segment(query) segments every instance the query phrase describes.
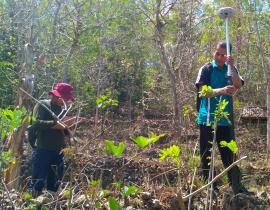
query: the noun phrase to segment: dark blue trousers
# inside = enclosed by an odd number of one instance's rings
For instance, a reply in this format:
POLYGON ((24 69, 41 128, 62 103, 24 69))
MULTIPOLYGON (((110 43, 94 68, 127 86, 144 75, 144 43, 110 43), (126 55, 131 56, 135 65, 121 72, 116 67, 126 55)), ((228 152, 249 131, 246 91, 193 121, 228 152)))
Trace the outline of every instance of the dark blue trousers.
MULTIPOLYGON (((200 148, 201 162, 201 166, 203 174, 203 176, 207 181, 209 172, 210 164, 211 151, 212 146, 211 142, 213 141, 213 130, 210 126, 200 125, 200 148)), ((220 146, 220 142, 223 141, 230 142, 231 140, 235 140, 233 128, 230 126, 218 126, 217 128, 216 137, 216 141, 221 157, 222 162, 225 168, 232 164, 236 159, 235 155, 232 152, 229 148, 220 146)), ((240 172, 239 167, 235 166, 230 170, 228 172, 228 178, 230 183, 234 185, 239 185, 240 181, 240 172)))
POLYGON ((36 192, 41 192, 42 190, 45 186, 46 185, 47 190, 53 191, 56 192, 60 184, 60 182, 63 177, 64 169, 64 165, 63 154, 58 152, 39 149, 34 149, 32 155, 32 180, 31 178, 30 188, 36 192))

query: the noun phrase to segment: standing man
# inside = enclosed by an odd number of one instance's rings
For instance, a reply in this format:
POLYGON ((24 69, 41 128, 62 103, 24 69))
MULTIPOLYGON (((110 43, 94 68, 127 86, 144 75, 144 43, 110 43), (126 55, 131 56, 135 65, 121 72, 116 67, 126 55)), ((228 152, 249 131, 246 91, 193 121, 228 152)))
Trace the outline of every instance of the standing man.
POLYGON ((62 179, 64 171, 64 165, 62 149, 64 148, 65 144, 65 135, 68 135, 68 130, 65 125, 61 123, 58 119, 61 119, 61 115, 63 115, 65 111, 61 108, 66 102, 75 100, 72 92, 73 88, 70 84, 64 83, 57 83, 54 89, 49 92, 49 95, 52 97, 48 100, 43 100, 34 107, 33 115, 35 119, 33 124, 37 131, 37 138, 35 143, 35 147, 32 154, 32 177, 31 181, 30 186, 33 196, 37 196, 41 194, 43 187, 47 186, 46 187, 49 192, 56 192, 60 184, 60 180, 62 179), (44 107, 45 106, 54 113, 55 116, 44 107))
MULTIPOLYGON (((214 120, 214 111, 216 108, 219 101, 224 99, 229 102, 224 111, 229 113, 230 123, 227 119, 223 118, 218 122, 216 134, 216 140, 224 167, 227 167, 234 162, 235 158, 231 150, 226 147, 221 147, 219 142, 223 141, 230 142, 231 140, 235 140, 233 118, 233 99, 232 97, 235 93, 244 83, 244 82, 234 65, 234 61, 232 57, 226 55, 226 42, 219 42, 213 54, 213 62, 206 64, 200 69, 196 82, 196 86, 199 91, 204 84, 212 87, 213 93, 201 98, 199 106, 198 121, 200 132, 200 145, 201 165, 203 176, 206 180, 208 179, 210 164, 211 152, 210 150, 212 146, 211 142, 213 141, 213 129, 211 126, 214 120), (232 70, 232 84, 228 86, 228 76, 227 78, 228 65, 230 65, 232 70)), ((249 193, 241 183, 240 171, 238 167, 234 166, 228 173, 228 178, 233 190, 234 194, 241 193, 249 193)), ((232 47, 230 46, 230 52, 232 47)))

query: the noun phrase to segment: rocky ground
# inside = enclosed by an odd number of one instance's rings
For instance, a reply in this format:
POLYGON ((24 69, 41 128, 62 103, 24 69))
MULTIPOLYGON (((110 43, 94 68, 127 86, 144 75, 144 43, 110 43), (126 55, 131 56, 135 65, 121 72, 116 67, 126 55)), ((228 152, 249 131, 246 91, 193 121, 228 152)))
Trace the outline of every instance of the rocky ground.
MULTIPOLYGON (((0 209, 46 209, 108 209, 108 201, 111 197, 119 201, 122 209, 179 209, 179 193, 181 189, 183 196, 189 194, 192 178, 195 169, 192 157, 198 157, 194 154, 198 140, 196 126, 186 127, 184 136, 180 138, 171 132, 169 120, 144 120, 140 119, 132 122, 120 120, 112 122, 105 122, 104 131, 91 129, 91 123, 81 126, 72 142, 73 149, 67 151, 66 160, 66 173, 58 193, 53 195, 47 192, 37 198, 27 196, 27 184, 30 174, 30 146, 25 145, 21 177, 21 189, 6 191, 2 183, 0 195, 0 209), (170 161, 159 161, 159 154, 161 149, 170 147, 172 145, 178 145, 181 149, 181 163, 179 168, 170 161), (167 134, 161 140, 145 149, 141 149, 130 140, 131 137, 142 135, 146 136, 151 131, 158 134, 167 134), (104 143, 108 138, 116 143, 125 142, 126 149, 122 157, 118 158, 106 153, 104 143), (136 186, 140 191, 129 196, 124 196, 123 188, 131 185, 136 186)), ((239 165, 242 170, 244 183, 247 188, 254 192, 254 196, 248 196, 243 194, 233 195, 227 183, 226 176, 222 177, 218 182, 220 193, 214 196, 213 209, 237 210, 244 209, 270 209, 270 163, 266 161, 266 136, 253 126, 247 126, 239 125, 237 131, 237 138, 239 149, 239 157, 248 156, 239 165)), ((206 189, 192 198, 190 209, 204 209, 206 204, 206 189)), ((200 177, 196 174, 193 186, 194 191, 204 185, 200 177)), ((223 168, 219 158, 216 164, 217 172, 221 172, 223 168)), ((187 209, 189 201, 184 201, 187 209)))

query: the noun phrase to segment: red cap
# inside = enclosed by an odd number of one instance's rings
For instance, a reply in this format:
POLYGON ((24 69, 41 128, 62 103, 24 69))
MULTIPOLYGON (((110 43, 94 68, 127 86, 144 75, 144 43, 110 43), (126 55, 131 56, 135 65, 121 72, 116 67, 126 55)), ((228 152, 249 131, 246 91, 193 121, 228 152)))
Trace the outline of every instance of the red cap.
POLYGON ((72 93, 73 88, 70 84, 66 83, 57 83, 54 88, 54 89, 49 92, 49 94, 51 94, 57 97, 61 97, 62 98, 66 101, 72 100, 73 102, 74 98, 74 97, 72 93))

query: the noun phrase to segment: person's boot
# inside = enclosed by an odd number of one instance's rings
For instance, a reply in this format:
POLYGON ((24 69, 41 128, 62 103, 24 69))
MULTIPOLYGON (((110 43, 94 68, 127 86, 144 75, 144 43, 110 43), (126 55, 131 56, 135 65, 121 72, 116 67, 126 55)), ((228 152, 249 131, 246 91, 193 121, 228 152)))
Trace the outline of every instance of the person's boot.
POLYGON ((232 189, 235 195, 241 192, 240 191, 240 190, 242 186, 241 181, 241 173, 238 167, 236 166, 233 167, 233 168, 228 171, 228 177, 232 187, 232 189))
POLYGON ((248 191, 245 186, 241 183, 241 173, 238 167, 236 166, 237 167, 233 167, 228 173, 229 179, 232 186, 233 191, 235 195, 239 193, 242 193, 248 195, 255 195, 255 193, 253 192, 248 191))

